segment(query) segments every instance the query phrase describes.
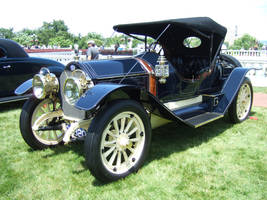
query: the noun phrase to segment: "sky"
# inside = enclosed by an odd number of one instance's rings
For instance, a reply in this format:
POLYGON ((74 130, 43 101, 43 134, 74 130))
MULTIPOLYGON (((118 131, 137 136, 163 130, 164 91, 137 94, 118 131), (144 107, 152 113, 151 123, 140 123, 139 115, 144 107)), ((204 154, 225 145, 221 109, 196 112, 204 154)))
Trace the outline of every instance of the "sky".
POLYGON ((54 20, 63 20, 68 27, 70 32, 77 35, 80 33, 85 36, 88 32, 93 32, 100 33, 106 37, 110 37, 113 32, 112 25, 128 23, 143 22, 178 18, 195 17, 209 17, 228 29, 228 37, 232 38, 234 34, 236 25, 238 35, 242 36, 245 32, 255 37, 259 40, 267 40, 267 28, 266 24, 267 18, 267 0, 179 0, 133 0, 129 1, 125 0, 37 0, 2 0, 0 4, 1 8, 0 15, 0 28, 12 28, 16 31, 20 31, 24 28, 35 29, 41 27, 44 21, 51 22, 54 20))

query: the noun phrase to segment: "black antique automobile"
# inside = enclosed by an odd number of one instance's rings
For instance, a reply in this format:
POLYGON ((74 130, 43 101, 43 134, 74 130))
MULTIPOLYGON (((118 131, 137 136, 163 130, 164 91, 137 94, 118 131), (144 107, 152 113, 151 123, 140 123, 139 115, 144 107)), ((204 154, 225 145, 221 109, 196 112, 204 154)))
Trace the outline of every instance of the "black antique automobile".
POLYGON ((0 39, 0 104, 24 99, 31 97, 31 91, 21 96, 15 96, 14 90, 21 84, 29 79, 31 79, 35 74, 39 72, 42 67, 46 67, 50 69, 50 71, 56 74, 56 75, 60 75, 64 69, 64 65, 58 62, 50 60, 38 58, 30 57, 28 55, 20 45, 15 42, 11 40, 5 39, 0 39))
MULTIPOLYGON (((139 169, 143 164, 149 149, 152 129, 172 121, 196 128, 223 117, 228 113, 231 121, 237 123, 244 121, 250 112, 252 103, 253 95, 251 83, 245 76, 249 69, 243 68, 239 62, 233 57, 221 54, 220 50, 226 34, 226 29, 209 18, 198 18, 176 19, 163 21, 120 25, 114 26, 114 30, 144 41, 147 47, 147 37, 155 39, 144 52, 130 58, 81 62, 72 62, 68 64, 58 80, 47 68, 41 69, 40 73, 34 76, 32 85, 35 96, 28 100, 23 107, 20 119, 20 127, 22 135, 27 144, 34 149, 42 149, 75 140, 85 138, 84 146, 86 162, 92 174, 101 181, 112 181, 122 178, 139 169)), ((22 86, 21 91, 30 89, 22 86)))

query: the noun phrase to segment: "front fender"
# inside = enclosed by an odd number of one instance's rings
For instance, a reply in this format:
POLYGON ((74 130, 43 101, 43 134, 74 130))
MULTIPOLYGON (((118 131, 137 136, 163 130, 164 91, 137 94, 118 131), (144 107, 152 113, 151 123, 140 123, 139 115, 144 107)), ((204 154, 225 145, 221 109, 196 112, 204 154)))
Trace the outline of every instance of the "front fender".
POLYGON ((94 87, 90 89, 79 99, 75 105, 75 107, 81 110, 84 110, 93 112, 102 101, 104 101, 104 99, 112 93, 120 89, 124 89, 122 88, 129 89, 133 88, 132 89, 136 88, 135 86, 118 84, 108 83, 101 83, 94 86, 94 87))
POLYGON ((135 86, 130 85, 126 85, 107 83, 102 83, 96 85, 91 89, 86 92, 77 102, 75 105, 75 107, 81 110, 89 111, 91 113, 95 112, 95 111, 100 104, 113 94, 117 93, 116 98, 129 98, 134 99, 138 101, 145 102, 146 104, 150 104, 153 113, 161 117, 171 120, 175 120, 180 122, 184 121, 178 117, 167 108, 154 96, 148 92, 144 91, 139 88, 135 86))
POLYGON ((15 89, 15 94, 18 95, 22 95, 29 91, 32 87, 32 80, 34 79, 30 79, 28 80, 23 83, 18 87, 15 89))

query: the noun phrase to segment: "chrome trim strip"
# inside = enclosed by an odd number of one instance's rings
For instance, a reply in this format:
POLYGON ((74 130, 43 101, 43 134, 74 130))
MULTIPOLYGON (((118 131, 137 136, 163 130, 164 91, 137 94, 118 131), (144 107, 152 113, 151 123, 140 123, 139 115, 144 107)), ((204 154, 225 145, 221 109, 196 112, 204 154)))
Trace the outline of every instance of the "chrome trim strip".
POLYGON ((140 74, 142 73, 138 74, 133 74, 125 76, 123 75, 116 76, 106 77, 96 78, 96 80, 113 79, 116 78, 121 78, 125 77, 125 78, 129 77, 140 76, 144 76, 148 74, 144 73, 140 74))
POLYGON ((31 93, 30 95, 22 96, 18 97, 20 98, 16 98, 8 97, 0 98, 0 104, 7 103, 11 103, 12 102, 25 100, 31 97, 32 95, 31 93))

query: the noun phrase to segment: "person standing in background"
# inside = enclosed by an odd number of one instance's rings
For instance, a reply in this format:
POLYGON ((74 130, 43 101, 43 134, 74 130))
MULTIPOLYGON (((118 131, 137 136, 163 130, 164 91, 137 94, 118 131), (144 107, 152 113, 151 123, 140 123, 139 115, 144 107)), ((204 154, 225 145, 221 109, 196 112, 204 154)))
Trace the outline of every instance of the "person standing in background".
POLYGON ((99 52, 95 45, 94 41, 93 40, 89 40, 91 41, 88 41, 88 47, 86 55, 86 59, 89 60, 95 60, 99 58, 99 52))

